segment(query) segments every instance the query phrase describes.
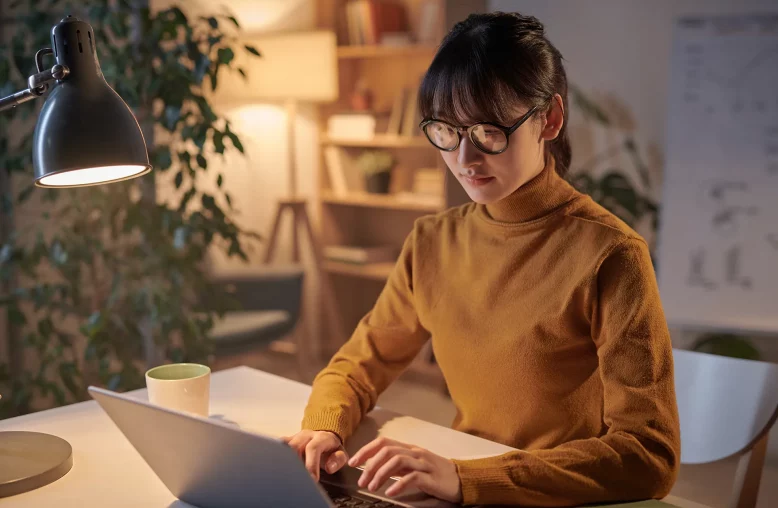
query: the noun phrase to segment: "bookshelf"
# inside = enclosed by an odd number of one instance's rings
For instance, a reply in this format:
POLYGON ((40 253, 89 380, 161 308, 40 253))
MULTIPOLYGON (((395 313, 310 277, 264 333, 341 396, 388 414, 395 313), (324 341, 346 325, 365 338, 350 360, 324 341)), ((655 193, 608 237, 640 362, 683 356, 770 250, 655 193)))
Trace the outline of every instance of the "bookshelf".
POLYGON ((321 139, 322 144, 329 145, 346 147, 385 148, 416 148, 429 149, 430 145, 426 138, 422 136, 405 136, 399 135, 377 134, 369 139, 351 139, 331 138, 325 133, 321 139))
POLYGON ((427 198, 410 195, 391 195, 371 194, 363 192, 354 192, 344 195, 340 195, 334 194, 329 188, 321 191, 321 201, 326 204, 371 208, 376 208, 396 210, 404 210, 415 211, 432 214, 436 213, 444 209, 444 203, 442 199, 427 198))
MULTIPOLYGON (((468 197, 447 170, 438 152, 429 143, 418 128, 419 115, 403 122, 399 133, 391 129, 393 112, 398 106, 400 92, 404 89, 402 119, 409 116, 407 106, 433 58, 439 42, 449 28, 472 12, 485 12, 486 0, 318 0, 317 5, 318 28, 334 30, 339 39, 338 56, 339 100, 334 104, 321 106, 319 112, 321 173, 316 205, 321 243, 325 246, 344 245, 374 246, 385 245, 401 246, 417 219, 466 202, 468 197), (347 4, 357 4, 364 6, 375 3, 401 4, 409 20, 406 27, 413 36, 423 29, 425 8, 438 12, 434 19, 427 15, 426 37, 411 37, 409 43, 402 45, 354 44, 354 29, 348 25, 347 4), (333 147, 346 159, 355 160, 364 150, 379 150, 389 152, 396 162, 391 171, 390 194, 371 194, 359 188, 335 191, 328 162, 332 162, 333 147), (353 110, 355 90, 370 90, 373 102, 367 112, 377 119, 374 132, 356 136, 330 135, 329 122, 333 117, 353 110), (419 191, 419 174, 425 169, 427 173, 439 171, 439 187, 431 198, 429 187, 424 188, 424 198, 412 198, 413 191, 419 191)), ((345 333, 351 333, 361 318, 372 308, 394 267, 394 263, 352 264, 325 259, 322 266, 335 300, 335 316, 328 312, 324 319, 337 319, 345 333)), ((433 361, 431 347, 426 347, 409 369, 409 374, 424 383, 444 388, 439 370, 433 361)), ((327 337, 321 347, 328 359, 349 337, 327 337)), ((322 330, 333 329, 323 325, 322 330)))
POLYGON ((390 57, 427 56, 431 58, 435 54, 436 46, 427 44, 423 45, 413 44, 403 46, 362 45, 348 45, 340 46, 337 52, 338 58, 343 59, 373 58, 380 57, 390 57))
POLYGON ((325 261, 324 266, 325 271, 335 274, 343 275, 352 277, 385 282, 391 273, 395 263, 382 263, 354 264, 332 261, 325 261))

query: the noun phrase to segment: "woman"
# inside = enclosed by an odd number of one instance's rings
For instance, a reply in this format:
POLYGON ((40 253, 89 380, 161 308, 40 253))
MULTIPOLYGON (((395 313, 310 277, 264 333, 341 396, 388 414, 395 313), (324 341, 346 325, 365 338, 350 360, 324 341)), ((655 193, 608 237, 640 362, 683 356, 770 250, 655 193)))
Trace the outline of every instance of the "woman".
POLYGON ((378 301, 347 342, 315 380, 300 432, 288 439, 317 479, 320 465, 332 473, 347 464, 342 446, 385 388, 403 371, 430 337, 457 412, 453 428, 521 449, 501 456, 471 460, 449 460, 417 447, 380 439, 359 450, 348 463, 366 466, 359 485, 375 490, 393 476, 403 476, 386 494, 395 495, 412 486, 445 500, 467 504, 511 504, 553 506, 664 497, 674 484, 680 459, 679 426, 675 399, 671 343, 646 242, 615 216, 572 188, 563 178, 572 160, 565 125, 567 82, 559 51, 545 38, 543 26, 536 18, 515 14, 495 13, 472 16, 455 26, 442 43, 420 87, 421 127, 475 203, 418 220, 378 301))

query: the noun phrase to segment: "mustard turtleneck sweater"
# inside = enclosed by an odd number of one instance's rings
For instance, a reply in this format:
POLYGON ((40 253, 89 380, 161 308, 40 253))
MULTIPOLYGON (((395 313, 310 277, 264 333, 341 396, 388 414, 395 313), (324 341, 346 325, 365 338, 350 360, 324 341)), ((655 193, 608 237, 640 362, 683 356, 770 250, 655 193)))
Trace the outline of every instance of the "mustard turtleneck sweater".
POLYGON ((333 431, 346 441, 365 414, 373 408, 380 393, 404 370, 430 338, 457 412, 452 428, 520 449, 503 455, 473 460, 455 460, 465 504, 517 504, 535 506, 558 506, 664 497, 676 480, 680 453, 679 426, 674 387, 671 343, 646 242, 634 231, 587 196, 581 194, 555 173, 552 162, 539 175, 502 201, 487 206, 472 203, 418 220, 380 297, 347 342, 315 380, 302 425, 306 429, 333 431))

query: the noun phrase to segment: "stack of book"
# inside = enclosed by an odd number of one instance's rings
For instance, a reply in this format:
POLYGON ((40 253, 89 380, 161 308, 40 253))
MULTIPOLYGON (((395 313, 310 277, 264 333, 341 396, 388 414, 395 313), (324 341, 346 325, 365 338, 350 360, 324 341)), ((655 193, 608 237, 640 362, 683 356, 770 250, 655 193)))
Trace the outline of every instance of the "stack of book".
POLYGON ((352 0, 345 5, 345 18, 349 45, 365 45, 390 44, 397 45, 410 43, 410 37, 408 25, 408 18, 404 4, 395 0, 352 0))
POLYGON ((444 170, 435 168, 428 169, 419 169, 415 171, 413 182, 413 192, 419 195, 441 197, 444 185, 444 170))

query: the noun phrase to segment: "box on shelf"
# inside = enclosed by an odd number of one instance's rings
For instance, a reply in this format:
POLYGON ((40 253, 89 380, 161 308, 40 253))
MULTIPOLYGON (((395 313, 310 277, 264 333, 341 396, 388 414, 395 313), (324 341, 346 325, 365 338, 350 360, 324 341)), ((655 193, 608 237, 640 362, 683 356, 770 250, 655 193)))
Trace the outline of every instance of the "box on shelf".
POLYGON ((354 112, 352 113, 337 113, 330 116, 327 121, 327 135, 333 139, 364 140, 372 140, 376 133, 377 119, 374 114, 366 112, 354 112))
POLYGON ((414 193, 425 195, 430 195, 441 196, 443 191, 445 175, 444 170, 435 168, 425 168, 421 169, 417 169, 414 173, 412 188, 414 193))

